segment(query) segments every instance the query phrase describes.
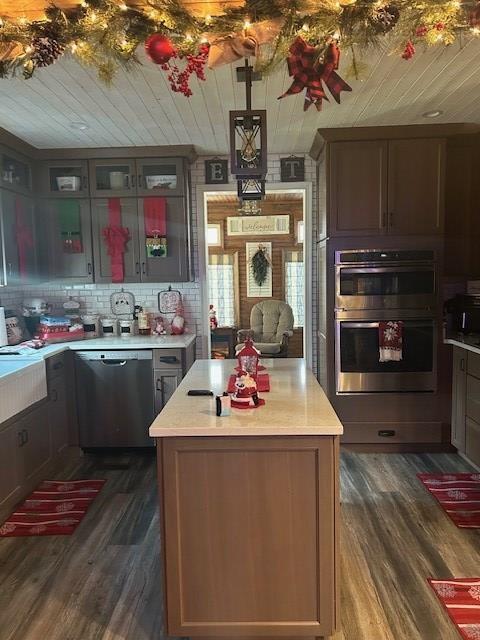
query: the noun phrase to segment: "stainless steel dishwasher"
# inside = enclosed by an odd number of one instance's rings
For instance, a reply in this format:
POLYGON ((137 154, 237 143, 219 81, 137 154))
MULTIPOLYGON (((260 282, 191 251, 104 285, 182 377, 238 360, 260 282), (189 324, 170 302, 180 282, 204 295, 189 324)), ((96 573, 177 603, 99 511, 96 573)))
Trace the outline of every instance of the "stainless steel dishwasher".
POLYGON ((82 448, 99 447, 139 447, 154 446, 154 441, 148 436, 148 429, 154 418, 154 399, 152 357, 152 352, 148 350, 114 350, 110 351, 78 351, 75 358, 77 407, 79 419, 79 443, 82 448))

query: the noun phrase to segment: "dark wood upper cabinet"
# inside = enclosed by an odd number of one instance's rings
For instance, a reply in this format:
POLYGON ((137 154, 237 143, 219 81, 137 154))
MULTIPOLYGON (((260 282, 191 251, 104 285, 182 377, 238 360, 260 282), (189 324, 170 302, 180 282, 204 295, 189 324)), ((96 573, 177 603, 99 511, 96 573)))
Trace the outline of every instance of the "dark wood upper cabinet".
POLYGON ((35 186, 37 193, 41 196, 46 196, 52 198, 88 197, 89 193, 88 174, 88 164, 86 160, 55 160, 38 162, 35 172, 35 186))
POLYGON ((38 215, 42 223, 43 235, 42 250, 43 280, 58 280, 68 283, 90 283, 94 281, 90 200, 70 198, 72 199, 40 200, 38 207, 38 215))
POLYGON ((138 195, 147 196, 161 195, 162 196, 182 196, 185 192, 185 175, 184 160, 176 158, 167 159, 148 158, 136 160, 137 177, 136 186, 138 195))
POLYGON ((8 148, 0 147, 0 187, 7 189, 29 196, 32 192, 32 165, 28 159, 8 148))
POLYGON ((34 280, 37 275, 37 242, 33 199, 12 191, 2 190, 0 197, 0 205, 2 221, 6 284, 14 286, 27 283, 34 280))
POLYGON ((124 282, 140 282, 140 264, 138 238, 137 198, 111 198, 109 199, 92 199, 92 221, 95 275, 95 282, 112 283, 112 265, 103 231, 109 226, 112 213, 112 206, 119 206, 121 226, 128 229, 130 237, 126 244, 126 250, 123 256, 124 282))
POLYGON ((445 149, 445 139, 427 138, 389 141, 388 188, 388 222, 389 232, 396 235, 417 234, 433 235, 442 233, 444 221, 445 149))
POLYGON ((178 197, 171 197, 167 198, 142 198, 138 200, 139 230, 140 255, 141 263, 141 282, 177 282, 188 281, 190 277, 189 234, 189 227, 188 212, 185 199, 178 197), (163 242, 162 235, 158 235, 157 240, 159 249, 152 249, 152 243, 155 239, 146 223, 147 208, 160 200, 164 200, 166 212, 165 227, 165 235, 166 243, 162 247, 163 242))
POLYGON ((412 139, 334 141, 327 145, 328 187, 328 235, 335 236, 415 235, 435 235, 443 233, 444 217, 445 164, 445 140, 441 138, 414 138, 412 139))
POLYGON ((374 235, 386 233, 387 197, 386 193, 387 179, 388 143, 384 141, 361 141, 357 142, 335 142, 330 145, 329 180, 329 201, 330 235, 374 235))
POLYGON ((89 166, 90 188, 90 195, 97 197, 126 197, 136 195, 137 176, 135 159, 113 159, 89 160, 89 166))

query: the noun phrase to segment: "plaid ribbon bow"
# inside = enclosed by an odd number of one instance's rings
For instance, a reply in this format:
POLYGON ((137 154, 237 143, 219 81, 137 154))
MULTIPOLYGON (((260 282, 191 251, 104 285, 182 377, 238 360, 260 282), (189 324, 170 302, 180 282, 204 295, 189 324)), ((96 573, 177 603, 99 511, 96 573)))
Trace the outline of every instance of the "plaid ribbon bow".
POLYGON ((296 95, 306 88, 304 112, 313 104, 319 112, 322 107, 322 99, 328 100, 322 82, 326 85, 336 102, 340 103, 340 91, 352 91, 352 89, 335 71, 339 65, 340 51, 336 43, 331 42, 328 46, 323 63, 318 60, 316 48, 306 43, 301 37, 297 37, 289 49, 290 55, 287 60, 289 75, 293 77, 293 82, 289 88, 279 99, 289 95, 296 95))

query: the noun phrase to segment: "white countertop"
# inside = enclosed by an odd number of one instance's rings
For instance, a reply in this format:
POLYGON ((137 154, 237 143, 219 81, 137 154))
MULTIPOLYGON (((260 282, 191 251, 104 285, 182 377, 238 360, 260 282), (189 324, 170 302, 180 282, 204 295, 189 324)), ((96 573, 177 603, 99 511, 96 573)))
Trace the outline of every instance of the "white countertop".
MULTIPOLYGON (((185 334, 174 336, 169 335, 161 336, 146 336, 94 338, 53 344, 49 345, 37 350, 33 350, 27 355, 0 355, 0 362, 9 360, 16 361, 38 359, 45 359, 49 357, 68 350, 77 351, 98 350, 136 349, 181 348, 185 348, 191 345, 196 338, 195 334, 185 334)), ((15 346, 11 346, 8 350, 15 350, 15 346)))
POLYGON ((443 341, 447 344, 450 344, 478 354, 480 354, 480 336, 467 336, 458 335, 454 336, 450 336, 443 341))
POLYGON ((318 435, 323 436, 342 435, 343 427, 321 387, 303 359, 261 359, 270 377, 270 392, 260 393, 266 404, 255 409, 232 409, 229 417, 216 417, 215 397, 186 395, 189 389, 211 389, 217 396, 226 390, 229 377, 234 371, 237 360, 197 360, 193 365, 169 401, 150 427, 150 437, 192 436, 207 436, 318 435))

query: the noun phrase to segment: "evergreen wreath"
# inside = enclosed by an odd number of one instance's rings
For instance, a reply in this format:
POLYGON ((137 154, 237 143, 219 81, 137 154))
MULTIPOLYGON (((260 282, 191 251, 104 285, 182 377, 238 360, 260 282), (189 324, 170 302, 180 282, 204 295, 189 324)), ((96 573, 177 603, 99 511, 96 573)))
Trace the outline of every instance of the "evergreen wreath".
POLYGON ((270 261, 267 255, 267 250, 265 246, 259 245, 258 249, 252 257, 251 260, 251 267, 253 276, 255 281, 258 286, 262 286, 266 282, 268 275, 268 271, 270 267, 270 261))

